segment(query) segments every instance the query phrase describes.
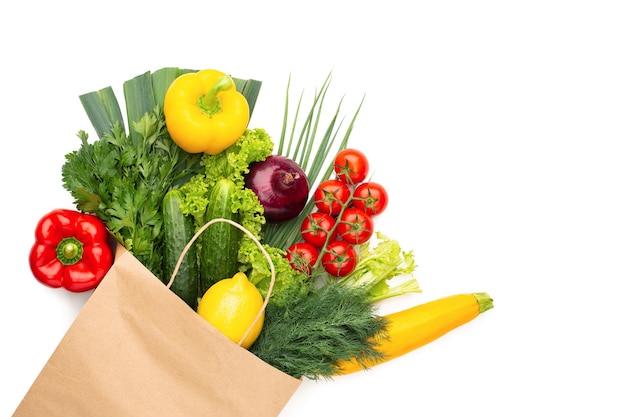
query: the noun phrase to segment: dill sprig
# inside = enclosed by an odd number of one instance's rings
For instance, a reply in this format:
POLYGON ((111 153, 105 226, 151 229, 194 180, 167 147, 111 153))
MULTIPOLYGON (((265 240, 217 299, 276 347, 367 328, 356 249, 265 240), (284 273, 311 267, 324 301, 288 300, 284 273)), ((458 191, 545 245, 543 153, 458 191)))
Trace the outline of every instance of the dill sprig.
POLYGON ((380 340, 386 336, 387 318, 376 314, 366 292, 360 289, 328 284, 320 288, 311 287, 309 295, 301 299, 294 299, 289 304, 279 307, 269 304, 267 308, 263 330, 250 351, 272 366, 296 378, 304 377, 314 380, 324 377, 329 379, 338 373, 337 362, 353 359, 360 363, 380 361, 383 355, 377 348, 380 340))

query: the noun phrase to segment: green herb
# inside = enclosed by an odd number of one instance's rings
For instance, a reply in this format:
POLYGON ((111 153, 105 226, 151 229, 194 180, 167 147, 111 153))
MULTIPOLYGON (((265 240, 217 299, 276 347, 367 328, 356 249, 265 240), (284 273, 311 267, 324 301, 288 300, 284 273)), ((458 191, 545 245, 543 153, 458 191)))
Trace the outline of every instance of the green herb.
POLYGON ((293 300, 285 306, 279 307, 272 305, 267 306, 263 330, 250 351, 272 366, 296 378, 305 377, 309 379, 330 378, 338 373, 337 362, 354 359, 361 363, 380 360, 384 355, 377 350, 379 342, 386 334, 387 319, 375 314, 366 292, 357 288, 334 285, 327 285, 320 288, 311 288, 309 296, 299 300, 293 300))
MULTIPOLYGON (((286 94, 282 129, 280 139, 278 143, 277 154, 288 157, 298 163, 306 174, 310 190, 314 190, 319 183, 329 178, 334 171, 330 162, 337 152, 346 148, 358 114, 363 103, 363 99, 357 109, 340 142, 337 142, 343 121, 339 120, 342 104, 341 100, 325 128, 320 125, 323 115, 322 111, 325 98, 330 85, 331 74, 329 74, 319 90, 314 96, 313 100, 297 135, 296 133, 300 119, 300 112, 304 92, 302 92, 296 107, 295 114, 292 120, 289 114, 290 101, 289 96, 291 78, 289 78, 286 94), (287 138, 287 131, 291 124, 289 136, 287 138), (326 170, 322 172, 323 166, 327 166, 326 170)), ((266 224, 263 229, 264 241, 270 245, 286 249, 293 243, 300 240, 300 226, 305 217, 310 213, 314 205, 313 192, 300 215, 286 222, 266 224)))
POLYGON ((112 133, 105 133, 100 140, 89 144, 87 133, 80 130, 81 148, 66 155, 66 161, 62 168, 63 187, 71 193, 78 210, 94 214, 104 221, 110 231, 122 245, 135 255, 142 264, 157 276, 161 276, 162 268, 163 222, 161 204, 164 194, 186 175, 199 169, 199 158, 187 154, 171 141, 166 133, 162 115, 155 110, 132 124, 134 134, 131 139, 118 124, 112 127, 112 133))

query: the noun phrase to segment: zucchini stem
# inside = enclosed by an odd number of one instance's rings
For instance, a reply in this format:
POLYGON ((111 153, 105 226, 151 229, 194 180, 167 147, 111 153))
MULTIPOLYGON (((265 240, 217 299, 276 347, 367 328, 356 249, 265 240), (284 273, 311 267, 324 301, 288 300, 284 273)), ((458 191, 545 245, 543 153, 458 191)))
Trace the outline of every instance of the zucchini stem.
POLYGON ((489 295, 488 293, 484 292, 480 292, 478 293, 474 293, 472 294, 476 299, 478 303, 479 307, 479 312, 482 313, 492 308, 493 308, 493 300, 489 295))

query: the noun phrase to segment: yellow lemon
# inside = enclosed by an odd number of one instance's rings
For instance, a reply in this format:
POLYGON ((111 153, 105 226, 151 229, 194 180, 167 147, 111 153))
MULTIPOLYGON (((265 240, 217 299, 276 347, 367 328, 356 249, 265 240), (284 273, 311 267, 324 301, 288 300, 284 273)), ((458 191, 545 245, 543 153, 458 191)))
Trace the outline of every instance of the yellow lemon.
MULTIPOLYGON (((238 343, 252 324, 262 307, 264 301, 258 289, 249 281, 244 273, 238 272, 231 278, 222 279, 211 286, 202 297, 198 305, 197 312, 201 316, 234 342, 238 343)), ((262 329, 264 318, 264 311, 246 337, 241 346, 247 349, 256 341, 262 329)))

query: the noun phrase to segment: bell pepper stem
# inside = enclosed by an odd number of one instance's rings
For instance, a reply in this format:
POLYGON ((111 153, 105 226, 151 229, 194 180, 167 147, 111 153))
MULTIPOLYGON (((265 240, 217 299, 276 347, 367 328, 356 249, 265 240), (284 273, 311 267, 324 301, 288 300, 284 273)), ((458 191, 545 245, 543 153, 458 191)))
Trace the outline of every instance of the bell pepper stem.
POLYGON ((221 101, 218 95, 219 92, 231 89, 234 83, 231 77, 227 75, 224 75, 213 85, 209 91, 198 98, 198 106, 201 110, 203 112, 209 116, 219 113, 221 109, 221 101))
POLYGON ((82 259, 83 251, 83 244, 79 240, 74 237, 68 237, 61 240, 57 246, 56 250, 57 258, 63 265, 71 265, 75 264, 82 259))

